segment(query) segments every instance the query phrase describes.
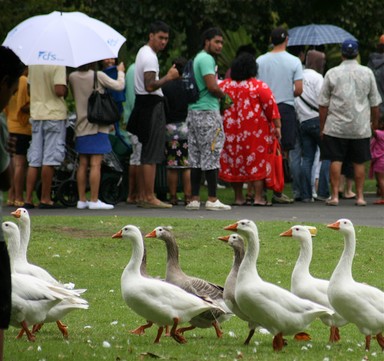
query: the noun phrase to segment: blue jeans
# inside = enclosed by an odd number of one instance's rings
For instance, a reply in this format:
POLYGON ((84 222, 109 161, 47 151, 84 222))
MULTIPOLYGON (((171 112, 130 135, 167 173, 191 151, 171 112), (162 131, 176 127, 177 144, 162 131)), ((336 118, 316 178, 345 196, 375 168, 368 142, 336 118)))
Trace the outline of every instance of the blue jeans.
MULTIPOLYGON (((309 119, 301 123, 300 129, 302 140, 302 159, 301 171, 302 177, 302 199, 312 199, 312 183, 311 179, 312 169, 316 152, 321 143, 320 134, 320 121, 318 117, 309 119)), ((324 159, 321 164, 319 179, 318 196, 325 198, 329 198, 329 171, 330 161, 324 159)))

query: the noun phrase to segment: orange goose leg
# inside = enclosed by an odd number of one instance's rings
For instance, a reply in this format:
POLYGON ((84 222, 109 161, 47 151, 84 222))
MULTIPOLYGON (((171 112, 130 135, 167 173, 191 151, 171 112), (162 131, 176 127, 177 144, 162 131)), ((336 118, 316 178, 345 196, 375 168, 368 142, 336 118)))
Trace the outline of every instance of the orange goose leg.
POLYGON ((22 330, 21 330, 16 338, 18 339, 22 337, 23 333, 25 332, 29 341, 33 342, 35 341, 35 337, 29 330, 26 322, 24 321, 23 321, 20 323, 22 327, 22 330))
POLYGON ((155 343, 159 343, 160 341, 161 336, 163 332, 164 327, 162 326, 158 328, 158 330, 156 338, 154 342, 155 343))
POLYGON ((380 333, 376 335, 377 342, 378 342, 382 349, 383 352, 384 350, 384 338, 382 334, 383 333, 380 333))
POLYGON ((370 347, 371 335, 368 335, 364 338, 366 339, 366 343, 365 350, 368 351, 370 350, 370 347))
POLYGON ((281 351, 283 349, 284 345, 284 341, 282 333, 280 332, 273 338, 273 342, 272 344, 274 351, 281 351))
POLYGON ((141 335, 145 334, 145 330, 146 328, 150 328, 153 324, 153 322, 149 321, 148 322, 148 323, 144 325, 140 326, 137 328, 129 332, 133 334, 141 335))
POLYGON ((212 324, 212 325, 214 328, 216 332, 216 334, 218 338, 222 338, 223 332, 221 331, 219 323, 216 321, 215 320, 212 324))
POLYGON ((67 326, 59 320, 56 321, 57 326, 65 339, 69 338, 68 337, 68 333, 67 326))
POLYGON ((171 330, 170 334, 177 342, 182 343, 187 343, 186 339, 183 336, 177 329, 178 324, 179 320, 178 318, 174 318, 173 320, 174 322, 172 327, 171 330))

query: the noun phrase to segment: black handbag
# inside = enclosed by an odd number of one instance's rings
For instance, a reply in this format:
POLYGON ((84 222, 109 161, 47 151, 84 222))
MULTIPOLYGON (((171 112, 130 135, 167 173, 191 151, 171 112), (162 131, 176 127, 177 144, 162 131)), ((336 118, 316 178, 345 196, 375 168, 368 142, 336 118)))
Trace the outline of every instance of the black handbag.
POLYGON ((116 103, 109 92, 105 91, 103 94, 97 91, 97 74, 94 70, 94 80, 93 91, 88 100, 87 116, 88 122, 101 125, 111 125, 120 120, 120 114, 116 103))

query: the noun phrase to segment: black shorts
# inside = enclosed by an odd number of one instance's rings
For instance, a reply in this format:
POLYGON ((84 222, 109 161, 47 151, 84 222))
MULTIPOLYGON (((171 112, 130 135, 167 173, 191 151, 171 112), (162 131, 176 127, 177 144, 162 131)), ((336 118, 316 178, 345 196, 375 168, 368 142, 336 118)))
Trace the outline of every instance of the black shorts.
POLYGON ((9 136, 9 142, 8 140, 9 147, 11 151, 11 154, 22 155, 27 155, 27 153, 30 143, 31 139, 31 136, 29 135, 13 133, 10 133, 9 136), (12 149, 13 149, 15 150, 13 152, 12 149))
POLYGON ((288 151, 286 150, 291 150, 295 148, 295 144, 297 135, 298 126, 295 109, 294 107, 288 104, 283 103, 279 103, 278 106, 281 118, 281 134, 282 136, 281 141, 282 149, 288 151))
POLYGON ((324 135, 322 140, 321 149, 321 159, 344 162, 347 161, 358 164, 361 164, 371 159, 370 148, 370 138, 358 139, 348 139, 340 138, 324 135))

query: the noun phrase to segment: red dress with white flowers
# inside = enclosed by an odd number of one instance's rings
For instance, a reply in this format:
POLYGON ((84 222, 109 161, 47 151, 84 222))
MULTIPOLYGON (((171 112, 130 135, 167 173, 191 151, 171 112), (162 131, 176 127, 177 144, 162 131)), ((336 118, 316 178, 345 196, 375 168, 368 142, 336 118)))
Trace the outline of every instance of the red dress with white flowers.
POLYGON ((271 90, 266 83, 254 78, 242 81, 236 81, 229 79, 224 80, 220 85, 223 91, 229 95, 233 102, 232 106, 228 109, 224 111, 224 129, 226 140, 221 154, 220 165, 221 165, 219 178, 227 182, 246 182, 265 179, 270 171, 270 165, 267 163, 266 156, 270 151, 274 136, 273 132, 274 126, 272 120, 280 118, 279 110, 271 90))

